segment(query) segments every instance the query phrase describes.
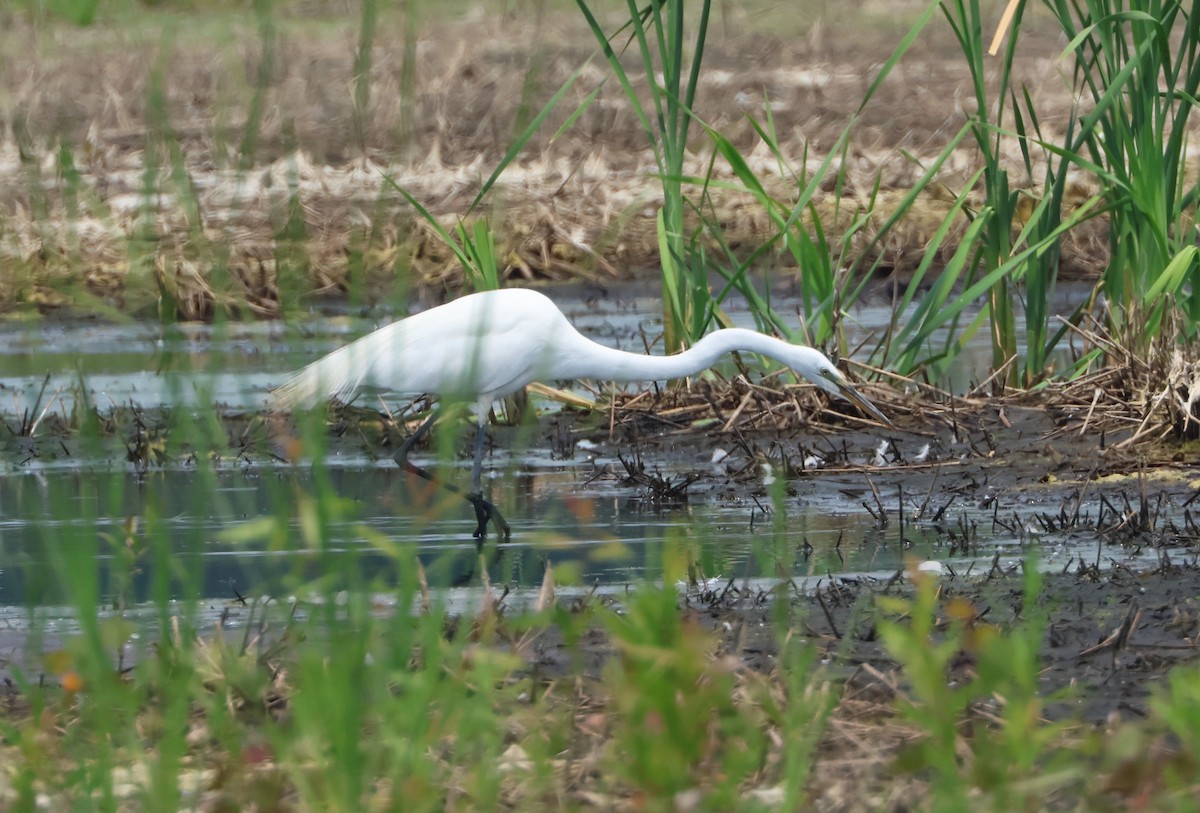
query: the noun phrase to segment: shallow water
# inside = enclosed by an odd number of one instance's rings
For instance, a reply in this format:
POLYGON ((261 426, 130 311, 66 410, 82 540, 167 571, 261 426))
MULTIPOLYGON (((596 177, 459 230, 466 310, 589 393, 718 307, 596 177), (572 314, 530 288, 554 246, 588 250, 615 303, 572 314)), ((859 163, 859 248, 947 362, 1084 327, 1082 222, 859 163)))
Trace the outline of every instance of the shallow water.
MULTIPOLYGON (((478 585, 485 566, 492 584, 530 587, 541 583, 546 561, 555 564, 561 583, 616 585, 664 577, 665 561, 679 578, 690 561, 696 574, 717 580, 783 576, 801 579, 853 573, 887 577, 909 560, 939 559, 961 572, 986 568, 995 552, 1008 559, 1022 555, 1022 540, 1004 528, 993 527, 988 510, 954 509, 938 523, 880 526, 862 506, 867 490, 839 488, 818 476, 791 484, 798 494, 779 499, 724 495, 719 474, 707 490, 695 488, 687 505, 661 506, 642 488, 622 484, 607 473, 617 461, 583 458, 565 463, 534 454, 496 460, 489 491, 515 530, 512 540, 500 543, 493 533, 481 550, 470 534, 475 524, 468 504, 386 464, 353 458, 337 460, 327 471, 329 485, 342 500, 342 515, 329 521, 329 538, 309 544, 297 517, 318 491, 312 468, 281 466, 227 467, 210 476, 192 469, 170 468, 135 477, 123 469, 47 468, 0 478, 0 605, 68 603, 70 592, 54 579, 55 565, 82 549, 97 566, 105 601, 141 602, 152 596, 156 559, 149 539, 168 539, 181 573, 171 573, 171 593, 225 598, 293 595, 321 577, 346 585, 354 579, 341 569, 351 567, 370 589, 384 589, 398 577, 396 559, 388 548, 416 551, 435 587, 478 585), (973 524, 975 542, 969 551, 951 557, 948 533, 973 524)), ((1041 550, 1051 562, 1077 554, 1071 545, 1041 550)), ((466 478, 464 465, 451 477, 466 478)))
MULTIPOLYGON (((770 576, 819 577, 834 573, 892 574, 906 559, 948 559, 946 526, 974 524, 974 546, 967 556, 951 562, 958 571, 980 566, 996 552, 1019 557, 1019 539, 991 523, 989 511, 957 507, 936 527, 880 527, 863 505, 865 488, 844 488, 816 476, 791 483, 798 493, 775 504, 752 485, 725 489, 719 472, 690 489, 688 505, 665 507, 615 475, 620 462, 578 448, 570 460, 557 459, 534 438, 526 454, 495 454, 489 462, 491 494, 517 532, 508 544, 489 543, 480 562, 469 507, 453 495, 432 491, 398 471, 392 462, 338 455, 328 460, 330 484, 346 503, 322 549, 308 549, 294 519, 283 538, 250 532, 278 513, 282 524, 316 490, 311 469, 258 462, 219 465, 212 478, 180 464, 138 475, 123 461, 72 457, 50 465, 34 460, 5 461, 0 471, 0 605, 56 604, 69 600, 68 590, 50 576, 60 551, 85 550, 97 564, 105 597, 141 601, 155 590, 151 551, 135 559, 129 584, 123 584, 120 562, 141 544, 122 530, 129 517, 164 530, 183 570, 169 578, 171 592, 221 597, 288 594, 353 560, 360 573, 386 585, 396 560, 382 551, 387 544, 416 548, 434 586, 477 583, 483 566, 494 584, 537 585, 547 561, 556 563, 565 578, 587 586, 663 578, 665 561, 692 561, 703 576, 722 579, 770 576)), ((47 411, 70 411, 81 382, 89 400, 103 409, 109 405, 221 404, 232 410, 256 410, 287 372, 375 326, 374 321, 341 317, 314 319, 299 329, 268 323, 204 326, 117 325, 33 323, 0 327, 0 408, 9 423, 47 411)), ((609 298, 589 305, 577 295, 564 297, 564 309, 581 330, 599 342, 640 351, 657 332, 654 297, 609 298)), ((668 475, 709 468, 700 451, 650 463, 668 475)), ((891 315, 882 305, 853 315, 861 331, 877 330, 891 315)), ((985 366, 990 349, 981 342, 962 358, 961 376, 979 379, 971 364, 985 366)), ((754 326, 749 314, 734 303, 729 310, 738 324, 754 326)), ((1075 554, 1067 544, 1050 550, 1051 557, 1075 554)), ((774 306, 787 313, 789 303, 776 299, 774 306)))

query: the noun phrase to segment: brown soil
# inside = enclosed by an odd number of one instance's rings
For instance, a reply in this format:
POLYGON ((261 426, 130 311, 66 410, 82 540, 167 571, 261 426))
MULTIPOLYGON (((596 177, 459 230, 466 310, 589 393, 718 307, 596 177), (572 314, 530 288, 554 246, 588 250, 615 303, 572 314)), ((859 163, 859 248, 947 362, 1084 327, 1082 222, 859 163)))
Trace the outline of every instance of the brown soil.
MULTIPOLYGON (((591 35, 573 12, 493 15, 485 5, 420 21, 415 39, 406 46, 406 20, 389 12, 380 19, 361 105, 356 106, 353 73, 359 34, 357 14, 297 3, 280 6, 267 47, 250 15, 191 16, 145 10, 132 21, 81 29, 8 11, 0 46, 0 214, 7 224, 0 236, 0 306, 73 304, 204 319, 218 310, 269 316, 291 311, 307 295, 345 294, 373 301, 417 287, 462 284, 456 259, 386 181, 388 175, 449 225, 466 213, 471 200, 528 119, 594 51, 591 35), (148 207, 141 198, 148 187, 158 192, 148 207)), ((857 109, 879 65, 904 32, 893 5, 853 2, 843 23, 829 23, 816 8, 726 8, 710 34, 696 113, 732 141, 783 201, 796 197, 796 182, 783 179, 749 123, 767 104, 792 174, 816 166, 857 114, 842 190, 823 189, 816 207, 831 238, 843 231, 852 213, 874 206, 871 223, 835 262, 852 262, 921 171, 962 125, 971 105, 968 76, 946 22, 937 19, 864 111, 857 109)), ((499 254, 509 280, 622 279, 657 262, 654 213, 659 199, 653 157, 630 105, 601 62, 593 61, 484 204, 500 235, 499 254), (562 136, 550 136, 597 87, 597 97, 562 136)), ((907 276, 976 163, 973 148, 963 147, 946 164, 938 185, 878 247, 879 272, 907 276)), ((1031 12, 1023 33, 1015 82, 1028 84, 1047 128, 1064 119, 1072 98, 1060 75, 1060 42, 1031 12)), ((772 232, 765 214, 747 196, 711 188, 711 210, 731 246, 744 254, 772 232)), ((1065 252, 1064 274, 1090 275, 1104 263, 1104 237, 1098 226, 1078 230, 1065 252)), ((697 133, 686 172, 704 175, 713 147, 697 133)), ((1019 179, 1019 152, 1006 145, 1019 179)), ((715 175, 729 179, 729 169, 718 161, 715 175)))

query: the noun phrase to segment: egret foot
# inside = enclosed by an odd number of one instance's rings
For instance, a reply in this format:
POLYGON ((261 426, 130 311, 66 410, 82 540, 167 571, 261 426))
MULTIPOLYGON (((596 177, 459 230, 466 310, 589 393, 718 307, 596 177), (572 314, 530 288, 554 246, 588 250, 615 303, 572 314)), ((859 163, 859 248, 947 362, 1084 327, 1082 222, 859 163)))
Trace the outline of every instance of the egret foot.
POLYGON ((484 499, 481 494, 466 494, 465 497, 474 507, 478 523, 477 530, 472 534, 476 538, 482 540, 486 535, 486 526, 490 520, 504 540, 511 539, 511 529, 497 508, 490 502, 484 499))
POLYGON ((442 482, 432 473, 408 460, 408 455, 413 446, 424 436, 436 419, 436 412, 422 423, 414 433, 402 443, 394 456, 394 460, 401 468, 462 497, 474 507, 477 520, 477 527, 472 536, 481 541, 486 537, 486 526, 490 520, 504 540, 511 539, 511 528, 493 504, 482 497, 481 478, 481 466, 485 429, 482 423, 477 428, 472 473, 471 492, 466 492, 452 484, 442 482))
POLYGON ((511 539, 511 528, 496 507, 478 493, 466 493, 454 484, 441 482, 435 475, 405 459, 397 461, 403 469, 460 496, 474 507, 477 520, 477 527, 471 536, 481 540, 486 536, 486 527, 489 521, 495 526, 498 533, 506 540, 511 539))

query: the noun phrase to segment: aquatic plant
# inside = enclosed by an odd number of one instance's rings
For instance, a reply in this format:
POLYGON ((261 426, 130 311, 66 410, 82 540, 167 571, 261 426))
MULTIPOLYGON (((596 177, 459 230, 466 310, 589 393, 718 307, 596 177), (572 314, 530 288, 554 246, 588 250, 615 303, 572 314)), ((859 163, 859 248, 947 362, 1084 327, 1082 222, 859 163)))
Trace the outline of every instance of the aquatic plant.
POLYGON ((577 0, 577 5, 584 16, 640 124, 657 164, 664 199, 657 215, 657 231, 663 288, 664 342, 669 353, 679 351, 703 336, 714 316, 713 300, 708 289, 708 269, 704 256, 685 227, 685 214, 688 204, 684 191, 684 166, 711 9, 711 0, 702 0, 694 20, 694 33, 688 33, 684 1, 674 0, 639 7, 634 0, 627 0, 628 21, 613 35, 606 34, 588 2, 577 0), (650 100, 650 111, 643 106, 640 95, 620 58, 626 46, 636 41, 639 65, 650 100))
POLYGON ((1163 326, 1165 309, 1178 307, 1186 317, 1182 327, 1192 336, 1200 323, 1200 259, 1196 247, 1198 234, 1194 211, 1200 188, 1194 175, 1186 172, 1191 115, 1200 89, 1200 20, 1190 5, 1176 0, 1158 0, 1135 8, 1107 0, 1070 4, 1056 0, 1048 0, 1047 5, 1069 41, 1065 51, 1074 58, 1074 84, 1091 105, 1080 116, 1079 130, 1063 145, 1078 165, 1095 170, 1108 208, 1110 260, 1102 279, 1103 292, 1109 303, 1106 317, 1115 334, 1132 347, 1146 347, 1163 326))

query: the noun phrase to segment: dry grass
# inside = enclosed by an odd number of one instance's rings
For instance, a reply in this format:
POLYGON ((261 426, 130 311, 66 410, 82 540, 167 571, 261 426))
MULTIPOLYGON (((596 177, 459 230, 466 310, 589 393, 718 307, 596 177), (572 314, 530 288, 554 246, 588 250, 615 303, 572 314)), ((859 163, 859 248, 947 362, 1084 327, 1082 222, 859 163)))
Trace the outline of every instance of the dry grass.
MULTIPOLYGON (((1137 344, 1116 340, 1107 329, 1093 321, 1084 326, 1072 328, 1088 347, 1096 348, 1104 354, 1104 361, 1094 372, 1053 387, 1052 404, 1071 418, 1067 432, 1111 436, 1110 445, 1117 450, 1138 450, 1142 453, 1165 442, 1190 440, 1200 437, 1200 363, 1194 341, 1180 340, 1187 333, 1178 326, 1170 326, 1156 334, 1147 354, 1135 353, 1126 348, 1137 344)), ((1140 320, 1135 317, 1128 321, 1133 331, 1140 320)))
MULTIPOLYGON (((459 19, 421 21, 413 94, 404 93, 403 17, 387 15, 378 29, 368 81, 369 105, 360 115, 354 109, 351 69, 358 34, 355 16, 308 19, 301 8, 276 20, 269 61, 251 19, 148 16, 137 25, 69 31, 32 26, 20 18, 0 37, 0 79, 11 111, 0 146, 1 306, 87 304, 89 295, 132 312, 165 307, 184 319, 206 318, 219 310, 274 317, 305 295, 353 292, 379 300, 414 286, 458 286, 462 275, 448 252, 383 180, 388 175, 448 222, 460 216, 515 136, 523 110, 536 110, 589 54, 587 33, 572 15, 551 12, 534 20, 469 13, 459 19)), ((644 138, 619 88, 605 85, 573 127, 551 142, 556 127, 606 76, 593 65, 503 179, 488 205, 509 281, 624 278, 658 262, 653 213, 659 196, 644 138)), ((733 13, 711 44, 696 113, 733 141, 781 199, 791 198, 803 155, 813 169, 850 119, 872 70, 870 59, 848 57, 838 38, 864 37, 826 28, 802 41, 777 40, 755 28, 756 18, 733 13), (745 115, 759 113, 767 100, 790 167, 783 170, 758 144, 745 115)), ((954 91, 965 83, 954 47, 941 29, 930 32, 929 47, 907 61, 857 123, 840 200, 827 188, 816 208, 834 240, 856 212, 873 209, 853 251, 862 249, 920 173, 919 164, 933 157, 965 120, 954 91), (878 174, 883 195, 871 198, 878 174)), ((879 248, 881 267, 903 278, 914 268, 949 203, 938 194, 927 196, 879 248)), ((731 247, 748 252, 772 234, 768 220, 744 195, 713 189, 711 210, 731 247)), ((1029 32, 1030 55, 1019 65, 1046 110, 1070 101, 1057 85, 1053 48, 1029 32)), ((1066 252, 1068 270, 1091 274, 1102 264, 1105 247, 1088 230, 1066 252)), ((957 189, 976 165, 970 150, 949 160, 940 182, 949 190, 957 189)), ((705 174, 709 145, 698 138, 688 172, 705 174)), ((890 31, 865 34, 879 50, 888 47, 890 31)))

